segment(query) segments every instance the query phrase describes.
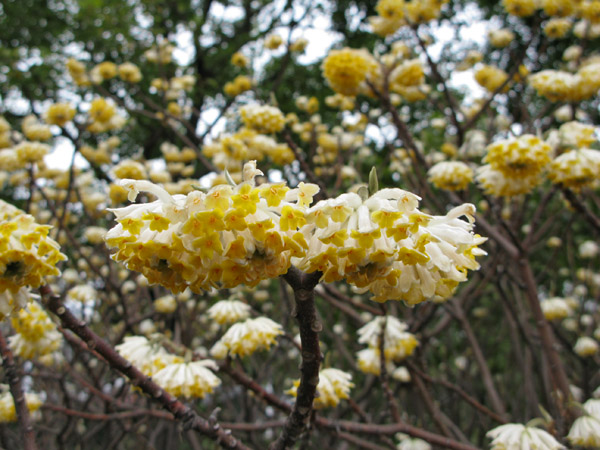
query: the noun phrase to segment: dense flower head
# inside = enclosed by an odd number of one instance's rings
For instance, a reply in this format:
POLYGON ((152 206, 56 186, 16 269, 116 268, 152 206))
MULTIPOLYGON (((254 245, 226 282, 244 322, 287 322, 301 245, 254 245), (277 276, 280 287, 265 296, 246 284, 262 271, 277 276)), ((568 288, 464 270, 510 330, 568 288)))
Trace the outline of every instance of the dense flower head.
POLYGON ((214 361, 210 360, 201 360, 203 361, 185 362, 175 362, 168 365, 152 375, 153 380, 171 394, 178 397, 193 398, 202 398, 206 395, 212 393, 214 388, 220 385, 222 381, 212 372, 218 370, 218 367, 214 361))
POLYGON ((553 183, 578 191, 586 187, 597 187, 600 179, 600 151, 593 149, 585 148, 581 148, 565 152, 553 160, 550 166, 548 177, 553 183))
POLYGON ((64 126, 68 122, 72 120, 76 112, 75 108, 74 108, 68 103, 55 103, 48 107, 45 113, 45 119, 46 123, 60 126, 64 126))
POLYGON ((412 306, 436 295, 446 298, 452 294, 458 283, 466 279, 466 271, 479 268, 474 256, 485 253, 476 247, 486 240, 472 233, 472 224, 459 219, 462 215, 471 218, 475 210, 473 205, 465 204, 453 209, 445 216, 433 216, 422 213, 417 208, 420 197, 400 189, 383 189, 368 197, 353 193, 343 194, 336 198, 321 201, 309 209, 306 215, 307 224, 302 230, 307 237, 310 252, 298 262, 298 267, 307 272, 322 271, 325 283, 345 279, 360 293, 370 291, 377 302, 392 299, 403 300, 412 306))
POLYGON ((208 316, 213 320, 219 324, 228 324, 247 319, 249 317, 251 309, 249 305, 238 300, 221 300, 213 305, 207 312, 208 316))
POLYGON ((121 64, 117 67, 119 76, 122 80, 131 83, 136 83, 142 80, 142 75, 140 69, 134 64, 130 62, 126 62, 121 64))
POLYGON ((507 13, 520 17, 527 17, 532 15, 535 11, 537 7, 537 2, 534 0, 503 0, 502 3, 507 13))
POLYGON ((561 147, 562 147, 568 150, 578 148, 589 147, 592 143, 596 141, 595 133, 596 131, 594 126, 581 123, 577 121, 571 121, 561 125, 558 131, 558 135, 561 147))
POLYGON ((341 94, 351 96, 358 94, 360 86, 377 67, 373 57, 365 50, 346 48, 339 50, 331 50, 322 65, 323 73, 331 88, 335 91, 341 94))
POLYGON ((563 38, 569 31, 574 26, 571 20, 567 18, 553 18, 545 23, 543 30, 546 36, 553 39, 563 38))
POLYGON ((594 414, 585 414, 578 418, 574 421, 567 436, 567 438, 571 444, 582 447, 591 448, 596 448, 600 447, 600 415, 594 414))
POLYGON ((495 428, 487 432, 486 436, 493 439, 491 446, 491 450, 557 450, 565 448, 549 433, 541 429, 514 423, 509 423, 495 428))
POLYGON ((393 361, 401 360, 411 355, 414 351, 418 344, 416 337, 407 330, 409 326, 392 316, 386 316, 382 317, 378 317, 368 323, 358 330, 359 337, 358 342, 363 344, 367 344, 371 349, 379 349, 381 337, 383 337, 384 358, 388 361, 395 360, 393 361))
POLYGON ((21 288, 28 286, 32 288, 36 288, 42 285, 45 277, 56 275, 60 273, 56 265, 59 261, 65 260, 66 256, 61 253, 58 244, 48 236, 50 226, 37 224, 33 216, 26 214, 0 199, 0 293, 8 290, 14 294, 21 288))
POLYGON ((212 356, 218 359, 222 359, 229 355, 236 355, 242 357, 250 355, 259 350, 268 349, 276 342, 276 337, 283 334, 282 326, 267 317, 260 317, 252 319, 247 319, 243 322, 236 323, 230 327, 220 340, 215 343, 210 352, 212 356))
POLYGON ((9 338, 9 345, 15 354, 26 359, 30 359, 49 354, 57 350, 60 346, 62 342, 62 336, 55 325, 45 311, 36 302, 30 302, 26 309, 21 309, 11 320, 12 325, 15 330, 16 334, 9 338))
POLYGON ((401 93, 401 95, 403 91, 402 87, 418 86, 424 83, 425 77, 424 70, 420 60, 418 59, 405 60, 399 65, 393 69, 389 76, 390 90, 401 93))
POLYGON ((490 164, 494 170, 498 170, 508 177, 516 178, 539 175, 550 161, 551 146, 534 135, 526 134, 518 137, 499 141, 488 145, 487 149, 487 153, 483 161, 490 164))
POLYGON ((490 92, 494 92, 504 84, 508 78, 508 74, 503 70, 493 66, 489 65, 484 65, 475 72, 475 78, 476 82, 490 92))
POLYGON ((133 200, 140 191, 154 194, 159 199, 149 203, 131 205, 125 208, 113 210, 119 223, 106 234, 107 245, 118 248, 113 258, 126 264, 128 268, 143 273, 152 284, 161 284, 178 293, 189 287, 195 292, 212 288, 231 288, 243 283, 253 286, 263 279, 274 278, 288 271, 291 257, 303 257, 308 247, 305 236, 297 230, 306 223, 305 209, 319 189, 315 186, 302 184, 298 188, 290 189, 284 184, 265 184, 255 187, 254 178, 263 173, 256 169, 255 161, 244 165, 242 184, 236 185, 217 185, 205 193, 198 190, 185 195, 170 195, 162 188, 147 181, 121 180, 120 184, 130 190, 129 199, 133 200))
POLYGON ((564 17, 572 15, 575 11, 574 10, 576 2, 574 2, 571 0, 541 0, 540 5, 541 7, 548 16, 553 16, 564 17))
POLYGON ((515 38, 514 34, 510 29, 502 28, 504 29, 493 30, 489 31, 488 35, 490 43, 493 47, 501 48, 505 47, 511 43, 515 38))
POLYGON ((183 359, 174 355, 170 354, 162 347, 157 339, 149 339, 143 336, 129 336, 124 338, 124 342, 116 346, 115 348, 119 354, 130 362, 146 375, 151 376, 168 365, 183 362, 183 359))
POLYGON ((476 174, 476 181, 486 193, 495 196, 510 197, 528 193, 537 186, 539 185, 542 180, 541 176, 537 173, 523 176, 510 177, 500 170, 493 168, 489 163, 478 168, 476 174))
POLYGON ((49 125, 41 122, 39 120, 36 116, 32 114, 27 116, 23 119, 21 128, 26 138, 32 141, 46 141, 52 137, 52 133, 49 125))
POLYGON ((247 127, 261 133, 273 133, 281 131, 285 124, 285 119, 281 111, 276 107, 265 105, 251 104, 253 105, 246 105, 240 109, 240 113, 242 120, 247 127))
POLYGON ((410 23, 417 24, 426 23, 439 17, 443 5, 449 1, 447 0, 413 0, 406 4, 405 11, 407 19, 410 23))
POLYGON ((239 75, 231 82, 227 82, 224 87, 224 92, 228 95, 234 97, 248 90, 252 89, 253 83, 249 77, 245 75, 239 75))
POLYGON ((375 8, 379 16, 388 20, 398 21, 404 19, 404 12, 405 4, 404 0, 379 0, 375 8))
POLYGON ((473 180, 473 170, 465 163, 458 161, 442 161, 432 166, 428 172, 428 179, 433 185, 439 189, 452 190, 464 190, 473 180))
MULTIPOLYGON (((336 407, 342 399, 348 399, 350 390, 354 385, 351 381, 353 376, 346 372, 333 368, 326 368, 319 371, 319 382, 317 386, 317 394, 312 405, 316 409, 323 409, 329 407, 336 407)), ((297 391, 300 381, 295 379, 293 387, 286 392, 295 397, 297 396, 297 391)))

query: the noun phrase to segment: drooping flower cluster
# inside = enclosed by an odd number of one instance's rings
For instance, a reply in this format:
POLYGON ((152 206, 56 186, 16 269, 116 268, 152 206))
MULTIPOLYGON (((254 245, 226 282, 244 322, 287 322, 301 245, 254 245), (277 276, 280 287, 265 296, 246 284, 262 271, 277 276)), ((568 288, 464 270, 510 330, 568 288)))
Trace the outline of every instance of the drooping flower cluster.
POLYGON ((263 279, 274 278, 286 272, 291 264, 291 257, 303 257, 308 247, 305 236, 297 230, 305 224, 304 209, 319 188, 309 185, 291 190, 283 184, 266 184, 256 187, 253 179, 261 173, 253 162, 245 165, 242 185, 217 185, 207 192, 195 191, 186 196, 178 195, 172 196, 158 186, 146 181, 123 180, 121 184, 130 190, 130 200, 134 199, 140 191, 150 192, 159 198, 152 203, 131 205, 114 211, 119 224, 107 233, 106 242, 117 249, 113 259, 126 263, 129 268, 143 273, 151 284, 161 284, 178 293, 189 287, 195 292, 216 287, 230 288, 243 283, 253 286, 263 279))
POLYGON ((45 277, 56 275, 60 273, 55 264, 67 258, 59 251, 59 245, 48 236, 50 226, 37 224, 32 216, 24 213, 10 204, 0 200, 0 300, 0 314, 3 318, 25 306, 28 297, 25 287, 36 288, 42 285, 45 277))
POLYGON ((491 450, 522 450, 526 449, 549 450, 557 450, 565 448, 549 433, 541 429, 514 423, 502 425, 487 432, 486 436, 493 439, 491 446, 491 450))
POLYGON ((249 305, 238 300, 222 300, 213 305, 207 312, 208 316, 217 323, 221 325, 226 324, 233 323, 238 321, 247 319, 249 317, 251 309, 249 305))
POLYGON ((367 344, 368 348, 358 352, 357 356, 359 369, 364 372, 379 375, 381 370, 381 349, 383 346, 384 352, 384 361, 390 372, 394 371, 393 362, 403 360, 412 354, 418 345, 418 341, 414 335, 407 331, 407 325, 391 315, 384 317, 378 317, 368 323, 358 330, 359 337, 358 342, 363 344, 367 344))
POLYGON ((302 229, 308 240, 309 252, 298 264, 299 268, 307 272, 321 271, 323 281, 330 282, 344 279, 362 293, 368 291, 374 294, 372 300, 383 301, 391 299, 403 300, 412 306, 436 295, 446 298, 451 295, 459 282, 466 280, 467 270, 476 270, 479 266, 474 257, 485 253, 477 247, 486 240, 472 233, 473 225, 458 218, 466 215, 470 221, 475 210, 473 205, 465 204, 453 209, 445 216, 433 216, 422 213, 417 209, 419 198, 412 193, 399 189, 383 189, 368 197, 352 193, 343 194, 336 198, 322 201, 309 209, 306 216, 307 226, 302 229))
MULTIPOLYGON (((351 381, 353 376, 346 372, 333 368, 326 368, 319 371, 319 382, 317 386, 317 394, 313 402, 313 408, 318 409, 323 409, 329 407, 336 407, 342 399, 348 399, 350 390, 354 385, 351 381)), ((296 398, 297 390, 300 384, 300 380, 294 380, 292 388, 286 392, 296 398)))
POLYGON ((597 93, 600 88, 600 78, 599 71, 600 63, 596 62, 584 65, 575 73, 566 72, 566 71, 548 69, 531 75, 528 79, 529 84, 534 88, 539 95, 545 97, 549 100, 555 102, 575 102, 588 99, 597 93))
POLYGON ((583 405, 583 415, 576 419, 571 427, 571 428, 567 437, 571 444, 587 448, 596 448, 600 447, 600 400, 594 399, 589 399, 583 405))
POLYGON ((13 352, 23 358, 30 359, 43 356, 58 350, 62 343, 62 336, 58 331, 56 326, 44 310, 36 302, 30 302, 26 309, 21 309, 11 320, 12 325, 17 333, 9 338, 9 345, 13 352))
POLYGON ((222 381, 212 372, 218 370, 218 367, 214 361, 210 360, 201 360, 203 361, 183 362, 177 362, 168 365, 153 375, 153 380, 171 394, 178 397, 193 398, 202 398, 206 395, 212 393, 214 388, 220 385, 222 381))
POLYGON ((487 154, 482 161, 489 164, 479 168, 477 180, 487 192, 497 196, 510 196, 527 193, 542 181, 541 174, 550 161, 551 146, 535 136, 526 134, 515 138, 504 140, 490 144, 487 148, 487 154))
POLYGON ((267 317, 260 317, 253 319, 249 319, 232 325, 217 343, 212 347, 210 352, 212 356, 218 359, 222 359, 229 355, 236 355, 243 357, 251 354, 259 350, 268 349, 276 342, 276 337, 283 334, 282 326, 267 317))
POLYGON ((158 338, 149 340, 142 336, 131 336, 125 338, 123 343, 115 347, 118 353, 139 369, 144 374, 152 377, 154 381, 174 396, 193 397, 201 398, 208 394, 213 392, 213 388, 221 384, 220 379, 213 374, 218 368, 214 361, 210 360, 187 362, 182 358, 167 352, 160 344, 158 338))

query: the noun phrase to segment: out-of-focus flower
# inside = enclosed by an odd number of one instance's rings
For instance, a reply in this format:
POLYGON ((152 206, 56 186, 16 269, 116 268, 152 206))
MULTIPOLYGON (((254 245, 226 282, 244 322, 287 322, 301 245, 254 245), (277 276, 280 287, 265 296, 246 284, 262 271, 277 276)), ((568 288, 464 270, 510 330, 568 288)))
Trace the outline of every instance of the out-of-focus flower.
POLYGON ((269 349, 276 341, 277 336, 283 334, 281 325, 265 317, 260 317, 253 319, 248 319, 243 322, 236 323, 229 328, 225 334, 213 347, 210 352, 212 356, 218 359, 224 359, 228 354, 243 357, 251 354, 258 350, 265 349, 269 349))
POLYGON ((285 124, 285 119, 282 113, 278 108, 266 105, 251 104, 253 105, 246 105, 240 109, 240 113, 242 120, 247 127, 255 130, 260 133, 273 133, 281 131, 285 124))
POLYGON ((486 436, 493 439, 491 443, 491 450, 556 450, 566 448, 558 442, 551 434, 541 429, 514 423, 509 423, 495 428, 487 432, 486 436))
POLYGON ((323 73, 329 84, 332 89, 337 92, 344 95, 351 96, 358 94, 360 85, 367 79, 367 76, 375 71, 377 67, 376 63, 372 56, 365 50, 360 50, 348 48, 338 50, 331 50, 322 65, 323 73))
POLYGON ((515 37, 514 33, 508 29, 504 28, 504 29, 493 30, 489 31, 488 36, 491 45, 498 48, 502 48, 507 46, 514 41, 515 37))
POLYGON ((385 360, 401 360, 411 355, 418 344, 418 342, 414 335, 407 331, 408 326, 393 316, 384 316, 375 318, 358 330, 359 343, 366 344, 371 348, 380 349, 380 340, 382 336, 384 340, 383 344, 385 360))
MULTIPOLYGON (((0 395, 0 423, 17 422, 17 417, 16 410, 13 398, 11 392, 7 391, 0 395)), ((43 403, 42 399, 37 393, 25 393, 24 396, 28 411, 32 414, 39 410, 39 409, 43 403)))
POLYGON ((520 17, 526 17, 530 16, 534 13, 537 8, 537 2, 534 0, 503 0, 502 3, 507 13, 520 17))
POLYGON ((96 300, 99 298, 98 293, 94 287, 88 284, 81 284, 71 288, 67 293, 67 299, 77 301, 83 303, 96 300))
MULTIPOLYGON (((319 373, 319 382, 317 386, 317 394, 312 405, 316 409, 321 409, 329 407, 336 407, 342 399, 348 399, 350 390, 354 385, 351 381, 353 376, 346 372, 333 368, 322 369, 319 373)), ((301 380, 294 380, 294 385, 287 393, 295 397, 297 396, 297 389, 301 380)))
POLYGON ((130 62, 126 62, 119 65, 118 70, 119 77, 124 81, 131 83, 136 83, 142 80, 142 75, 140 69, 134 64, 130 62))
POLYGON ((265 48, 272 50, 274 50, 280 47, 283 43, 283 39, 280 35, 276 34, 272 34, 268 36, 267 37, 264 44, 265 48))
POLYGON ((600 246, 594 241, 586 241, 579 245, 579 254, 581 258, 588 259, 592 259, 596 257, 600 252, 600 246))
POLYGON ((178 397, 193 398, 202 398, 207 394, 212 393, 214 388, 221 384, 220 379, 214 375, 213 371, 217 371, 218 367, 214 361, 210 360, 203 360, 201 361, 172 363, 152 375, 153 380, 171 394, 178 397))
POLYGON ((565 36, 573 26, 573 22, 567 18, 553 18, 546 22, 543 28, 544 34, 548 37, 552 39, 557 39, 565 37, 565 36))
POLYGON ((596 141, 595 132, 596 131, 594 126, 588 125, 575 121, 571 121, 563 124, 559 129, 558 135, 561 147, 570 150, 570 149, 588 147, 594 142, 596 141))
POLYGON ((554 297, 543 301, 541 303, 542 310, 546 319, 551 321, 552 320, 563 319, 567 317, 571 314, 571 309, 566 301, 562 298, 558 297, 554 297))
MULTIPOLYGON (((474 76, 477 83, 490 92, 494 92, 502 86, 508 79, 508 74, 501 69, 490 65, 484 65, 476 71, 474 76)), ((505 86, 504 90, 506 91, 509 86, 505 86)))
POLYGON ((57 125, 62 127, 68 122, 72 120, 75 115, 76 111, 69 103, 55 103, 48 107, 46 111, 44 116, 44 120, 49 124, 57 125))
POLYGON ((428 179, 433 185, 439 189, 451 190, 452 191, 465 189, 473 180, 473 170, 465 163, 458 161, 442 161, 432 166, 428 172, 428 179))
POLYGON ((572 189, 577 192, 583 188, 597 186, 600 179, 600 151, 587 148, 582 148, 566 152, 555 158, 551 163, 548 178, 554 183, 572 189))
POLYGON ((600 447, 600 416, 596 415, 586 414, 576 419, 570 429, 567 438, 571 444, 586 448, 596 448, 600 447))
MULTIPOLYGON (((592 338, 585 336, 581 336, 577 341, 573 349, 576 354, 582 357, 588 357, 593 356, 598 353, 600 349, 600 345, 592 338)), ((600 440, 600 434, 599 437, 600 440)))

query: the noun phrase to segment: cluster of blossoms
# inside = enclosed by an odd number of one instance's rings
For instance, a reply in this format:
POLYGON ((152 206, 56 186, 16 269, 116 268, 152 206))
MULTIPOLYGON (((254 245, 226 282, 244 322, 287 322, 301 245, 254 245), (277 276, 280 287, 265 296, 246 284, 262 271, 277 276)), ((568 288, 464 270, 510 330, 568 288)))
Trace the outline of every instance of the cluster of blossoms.
POLYGON ((146 181, 123 180, 121 184, 130 190, 130 199, 134 199, 141 190, 158 196, 156 201, 114 210, 118 224, 106 236, 107 244, 118 249, 113 258, 125 262, 130 269, 142 272, 151 283, 159 283, 179 293, 189 286, 195 293, 215 287, 230 288, 240 284, 255 285, 262 279, 273 278, 287 272, 292 258, 305 256, 308 246, 305 236, 296 229, 305 224, 304 209, 318 189, 315 185, 304 185, 291 190, 283 184, 265 184, 256 188, 254 178, 261 174, 254 162, 244 165, 243 183, 239 185, 217 185, 207 192, 195 191, 186 196, 180 195, 172 196, 158 186, 146 181))
POLYGON ((309 253, 297 263, 299 268, 307 272, 321 271, 325 282, 338 281, 344 279, 360 293, 371 292, 375 301, 385 301, 391 299, 402 299, 411 306, 435 296, 446 298, 452 295, 458 283, 465 280, 467 270, 476 270, 479 266, 474 257, 485 253, 477 247, 486 240, 472 233, 472 224, 458 218, 466 215, 470 221, 475 210, 473 205, 465 204, 453 209, 445 216, 433 216, 425 214, 418 210, 419 197, 409 192, 396 188, 380 190, 369 197, 353 193, 342 194, 337 198, 321 201, 307 211, 306 217, 307 225, 302 230, 307 237, 309 253))
POLYGON ((207 360, 188 362, 179 357, 169 353, 161 346, 157 339, 149 340, 142 336, 132 336, 125 338, 123 343, 115 347, 118 353, 133 364, 146 375, 152 376, 153 380, 171 394, 175 396, 182 396, 187 398, 194 397, 202 398, 207 394, 212 393, 214 388, 220 385, 221 381, 212 373, 219 369, 213 360, 207 360))
POLYGON ((215 343, 210 352, 213 357, 219 359, 223 359, 230 355, 236 355, 242 357, 250 355, 259 350, 264 349, 269 349, 276 341, 276 337, 283 334, 282 326, 267 317, 259 317, 252 319, 247 319, 242 322, 236 323, 230 327, 220 340, 215 343))
POLYGON ((240 113, 242 120, 247 127, 261 133, 269 134, 278 132, 282 130, 285 124, 285 119, 281 111, 276 107, 265 105, 251 104, 253 105, 246 105, 240 109, 240 113))
POLYGON ((595 95, 600 88, 600 62, 593 60, 588 63, 583 64, 576 73, 572 73, 564 71, 547 69, 531 75, 528 79, 528 83, 535 89, 538 94, 554 102, 576 102, 588 99, 595 95))
POLYGON ((493 439, 491 446, 491 450, 510 450, 527 449, 550 450, 558 450, 566 448, 558 442, 553 436, 544 430, 535 427, 518 424, 511 423, 502 425, 489 431, 486 436, 493 439))
POLYGON ((331 50, 323 62, 322 66, 323 74, 331 88, 336 92, 348 96, 355 96, 362 90, 366 89, 365 82, 368 78, 372 78, 376 73, 378 67, 376 61, 368 51, 348 48, 343 48, 342 50, 331 50))
POLYGON ((57 275, 61 273, 55 265, 59 262, 66 259, 65 255, 60 252, 58 243, 49 237, 50 226, 37 224, 32 216, 24 213, 10 204, 0 200, 0 316, 3 318, 15 312, 24 307, 29 299, 27 287, 36 288, 42 285, 45 277, 57 275))
POLYGON ((463 190, 473 181, 473 170, 465 163, 458 161, 442 161, 431 167, 428 172, 428 179, 433 185, 439 189, 452 190, 450 191, 463 190))
MULTIPOLYGON (((500 68, 494 66, 488 65, 483 65, 475 72, 475 79, 477 83, 490 92, 494 92, 498 89, 505 84, 508 79, 508 74, 500 68)), ((508 90, 508 86, 505 86, 504 90, 508 90)))
POLYGON ((114 210, 118 225, 108 232, 106 238, 108 245, 118 248, 113 259, 124 262, 130 269, 142 272, 151 283, 159 283, 178 293, 189 287, 196 292, 214 287, 230 288, 243 283, 252 286, 260 281, 286 273, 294 257, 298 268, 307 272, 321 271, 323 281, 330 282, 345 279, 360 292, 370 291, 376 300, 401 299, 413 305, 435 296, 450 297, 459 282, 466 280, 466 272, 480 267, 474 257, 485 253, 477 247, 486 240, 472 233, 473 224, 459 219, 462 215, 472 220, 474 206, 467 204, 454 208, 445 216, 431 216, 417 210, 419 197, 400 189, 383 189, 372 195, 350 193, 307 207, 318 190, 316 186, 302 183, 293 190, 282 184, 266 184, 256 187, 253 179, 260 174, 254 161, 244 166, 243 183, 235 186, 218 184, 207 192, 195 191, 185 196, 171 196, 161 188, 146 181, 122 180, 122 185, 130 189, 130 199, 134 199, 141 190, 158 196, 156 201, 114 210))
POLYGON ((583 414, 574 421, 568 434, 567 438, 572 445, 588 448, 596 448, 600 447, 600 400, 596 399, 591 399, 582 404, 583 414))
POLYGON ((408 24, 415 24, 426 23, 439 17, 442 7, 448 0, 414 0, 410 1, 400 0, 379 0, 376 6, 377 16, 369 17, 369 21, 374 33, 384 36, 393 34, 402 27, 408 24))
POLYGON ((403 360, 412 354, 418 345, 418 341, 414 335, 407 331, 407 325, 391 315, 390 316, 378 317, 368 323, 358 330, 359 337, 358 342, 363 344, 367 344, 368 348, 360 351, 358 354, 358 366, 362 372, 379 375, 381 371, 381 348, 383 348, 384 354, 384 361, 392 373, 393 367, 391 363, 403 360))
MULTIPOLYGON (((350 390, 354 385, 351 381, 353 377, 349 373, 333 368, 326 368, 319 371, 319 382, 317 386, 317 392, 313 404, 313 409, 323 409, 329 407, 336 407, 342 399, 348 399, 350 390)), ((294 380, 292 388, 286 392, 296 398, 297 390, 300 384, 300 380, 294 380)))
POLYGON ((542 181, 542 174, 545 168, 551 160, 551 146, 536 136, 526 134, 515 138, 500 141, 490 144, 487 148, 487 154, 483 160, 487 165, 480 167, 478 171, 477 180, 488 193, 498 196, 510 196, 527 193, 542 181))
POLYGON ((56 326, 44 310, 36 302, 30 302, 26 309, 20 310, 11 320, 11 322, 16 334, 9 338, 9 344, 14 353, 25 359, 30 359, 47 355, 58 350, 62 343, 62 336, 58 331, 56 326))

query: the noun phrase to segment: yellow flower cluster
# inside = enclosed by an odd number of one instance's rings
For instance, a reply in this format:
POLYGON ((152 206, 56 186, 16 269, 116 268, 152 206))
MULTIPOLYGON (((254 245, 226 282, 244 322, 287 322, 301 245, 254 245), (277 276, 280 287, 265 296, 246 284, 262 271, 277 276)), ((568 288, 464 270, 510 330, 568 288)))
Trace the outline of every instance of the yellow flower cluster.
MULTIPOLYGON (((17 418, 16 410, 12 394, 8 391, 7 391, 0 394, 0 423, 16 422, 17 418)), ((43 403, 41 398, 38 394, 32 393, 25 393, 25 400, 28 411, 32 414, 39 410, 39 409, 43 403)))
POLYGON ((357 331, 359 337, 358 342, 363 344, 367 344, 370 349, 379 352, 382 336, 384 340, 383 343, 384 355, 385 361, 399 361, 408 357, 412 354, 419 343, 414 335, 407 331, 408 326, 393 316, 380 316, 369 322, 357 331))
MULTIPOLYGON (((494 92, 502 86, 506 82, 508 78, 508 74, 503 70, 493 66, 489 65, 484 65, 475 72, 475 79, 477 83, 490 92, 494 92)), ((504 89, 505 92, 508 88, 508 85, 504 89)))
POLYGON ((427 23, 428 22, 437 19, 440 15, 442 6, 450 0, 412 0, 406 4, 406 16, 409 22, 415 24, 427 23))
POLYGON ((125 119, 116 113, 116 107, 110 102, 105 99, 100 97, 93 100, 91 103, 90 109, 88 113, 89 119, 88 131, 95 133, 100 133, 116 129, 122 128, 125 123, 125 119))
POLYGON ((0 200, 0 292, 8 290, 14 294, 21 288, 27 286, 36 288, 43 284, 44 277, 56 275, 60 273, 56 266, 59 261, 65 260, 66 256, 60 253, 58 244, 48 236, 50 226, 37 224, 32 216, 24 213, 6 202, 0 200))
POLYGON ((411 90, 409 89, 423 85, 425 78, 423 67, 419 59, 412 59, 410 60, 406 60, 393 69, 389 77, 389 87, 391 91, 403 95, 407 94, 411 90))
POLYGON ((499 48, 503 48, 507 46, 514 41, 515 37, 514 33, 510 29, 502 28, 504 29, 492 30, 488 32, 488 36, 490 43, 493 47, 499 48))
POLYGON ((361 86, 365 81, 369 75, 373 73, 378 67, 373 57, 365 50, 346 48, 339 50, 332 50, 325 59, 322 65, 323 74, 331 88, 338 93, 349 96, 354 96, 358 94, 361 86))
POLYGON ((500 141, 490 144, 486 149, 487 153, 482 162, 490 164, 492 168, 499 171, 508 178, 514 178, 534 176, 540 175, 545 167, 550 161, 551 147, 537 136, 526 134, 519 137, 500 141))
POLYGON ((274 50, 280 47, 283 43, 283 39, 280 35, 276 34, 272 34, 268 36, 267 37, 264 44, 265 48, 272 50, 274 50))
POLYGON ((244 68, 248 66, 249 62, 249 60, 243 53, 239 52, 235 52, 232 56, 231 59, 231 63, 236 66, 242 68, 244 68))
POLYGON ((227 169, 231 171, 233 176, 237 173, 233 171, 236 169, 235 161, 240 164, 236 167, 240 167, 243 161, 253 160, 260 161, 266 158, 270 158, 274 163, 280 165, 289 164, 294 161, 295 157, 291 149, 285 144, 278 143, 272 137, 261 134, 256 131, 243 127, 235 133, 231 135, 228 134, 224 135, 218 140, 210 144, 205 145, 202 149, 202 153, 209 158, 211 158, 214 165, 222 170, 227 169))
POLYGON ((119 77, 124 81, 131 83, 136 83, 142 80, 142 75, 140 69, 134 64, 130 62, 125 63, 121 64, 117 67, 119 77))
POLYGON ((283 184, 266 184, 256 187, 253 179, 260 173, 254 161, 244 165, 243 183, 237 186, 218 185, 206 192, 194 191, 186 196, 172 196, 158 186, 146 181, 124 180, 120 184, 130 190, 130 200, 134 199, 140 190, 157 195, 158 200, 147 204, 137 204, 113 211, 119 224, 107 233, 106 240, 109 246, 118 248, 113 259, 126 263, 129 268, 143 273, 151 284, 161 284, 176 292, 181 292, 189 286, 195 293, 212 287, 230 288, 243 283, 253 286, 263 279, 274 278, 288 271, 291 257, 304 257, 308 246, 303 234, 297 230, 306 223, 305 209, 318 189, 315 185, 304 185, 292 190, 283 184))
POLYGON ((175 49, 175 47, 167 41, 163 40, 164 41, 159 42, 157 46, 153 46, 144 53, 145 58, 150 62, 159 64, 164 65, 172 63, 172 54, 175 49))
MULTIPOLYGON (((336 407, 342 399, 349 399, 350 389, 355 386, 351 381, 353 376, 346 372, 333 368, 326 368, 319 371, 319 382, 317 386, 317 394, 313 402, 313 409, 323 409, 329 407, 336 407)), ((297 398, 297 390, 300 384, 300 380, 294 380, 292 388, 285 392, 297 398)))
POLYGON ((569 16, 575 13, 575 6, 577 2, 573 2, 572 0, 542 0, 540 6, 548 16, 553 16, 564 17, 569 16))
POLYGON ((565 152, 553 160, 550 166, 548 177, 553 183, 572 189, 577 192, 586 187, 597 187, 600 182, 600 151, 593 149, 585 148, 581 148, 565 152))
POLYGON ((86 72, 85 64, 72 58, 70 58, 66 64, 69 73, 76 85, 81 86, 90 86, 91 82, 86 72))
POLYGON ((307 225, 302 230, 307 237, 309 249, 307 254, 298 264, 299 268, 307 272, 322 271, 325 283, 344 279, 360 293, 371 291, 374 300, 382 302, 390 299, 403 300, 409 304, 414 305, 437 295, 446 298, 451 295, 459 282, 466 280, 467 270, 476 270, 479 266, 474 256, 486 253, 476 247, 486 240, 473 234, 471 224, 459 219, 463 215, 471 219, 475 209, 473 205, 465 204, 453 209, 445 216, 430 216, 417 210, 419 198, 413 194, 399 189, 383 189, 369 197, 353 193, 343 194, 336 198, 322 201, 309 209, 306 215, 307 225))
POLYGON ((58 350, 62 342, 62 336, 58 331, 56 326, 42 308, 36 302, 30 302, 26 309, 21 309, 11 320, 12 325, 17 333, 9 338, 9 345, 13 352, 22 358, 29 359, 40 357, 51 353, 58 350))
POLYGON ((23 133, 27 139, 34 141, 44 141, 49 139, 53 136, 49 126, 39 121, 35 115, 29 115, 23 119, 22 125, 22 129, 23 133))
POLYGON ((251 79, 247 76, 243 75, 239 75, 231 82, 227 82, 224 87, 225 94, 229 96, 234 97, 242 93, 251 89, 253 84, 251 79))
POLYGON ((531 75, 528 79, 529 84, 536 90, 538 94, 554 102, 575 102, 588 99, 597 93, 600 88, 600 63, 596 62, 589 63, 591 64, 584 65, 574 74, 568 72, 555 70, 545 70, 531 75))
POLYGON ((266 317, 259 317, 252 319, 248 319, 243 322, 236 323, 229 328, 219 341, 217 341, 210 351, 212 357, 219 359, 223 359, 229 355, 236 355, 242 357, 250 355, 259 350, 268 349, 276 342, 276 337, 283 334, 282 326, 266 317))
POLYGON ((442 161, 431 167, 428 172, 428 179, 438 189, 450 190, 452 191, 465 189, 473 180, 473 170, 465 163, 458 161, 442 161))
POLYGON ((11 131, 11 127, 10 125, 3 116, 0 116, 0 149, 6 148, 12 146, 11 131))
POLYGON ((106 80, 112 79, 116 76, 118 72, 116 64, 108 61, 105 61, 93 67, 89 74, 90 81, 95 84, 99 84, 106 80))
POLYGON ((537 8, 536 0, 503 0, 502 3, 507 13, 520 17, 526 17, 530 16, 534 13, 537 8))
POLYGON ((543 28, 544 34, 548 37, 552 39, 556 39, 563 38, 570 31, 573 26, 572 21, 566 18, 553 18, 545 23, 543 28))
POLYGON ((539 138, 532 135, 523 135, 519 137, 501 141, 491 144, 487 147, 487 154, 483 160, 487 165, 482 166, 478 169, 477 180, 487 193, 497 196, 512 196, 526 193, 530 191, 542 181, 542 172, 551 160, 551 147, 539 138))
POLYGON ((276 107, 265 105, 251 104, 253 105, 247 105, 241 108, 240 111, 241 118, 245 126, 260 133, 270 134, 278 132, 282 130, 285 124, 285 119, 281 111, 276 107))
POLYGON ((175 355, 168 353, 159 343, 158 337, 153 336, 150 341, 146 337, 140 336, 130 336, 125 338, 123 343, 116 346, 115 348, 119 354, 130 362, 146 375, 151 376, 171 364, 183 363, 183 359, 175 355))
POLYGON ((45 115, 45 119, 46 123, 61 126, 64 126, 68 122, 72 120, 76 112, 75 108, 73 108, 70 104, 66 103, 55 103, 50 106, 46 111, 45 115))
POLYGON ((204 396, 213 392, 214 388, 220 385, 222 381, 212 372, 218 370, 218 367, 214 361, 210 360, 201 360, 203 361, 183 362, 178 362, 170 364, 163 368, 152 376, 153 380, 171 394, 178 397, 193 398, 203 398, 204 396))

